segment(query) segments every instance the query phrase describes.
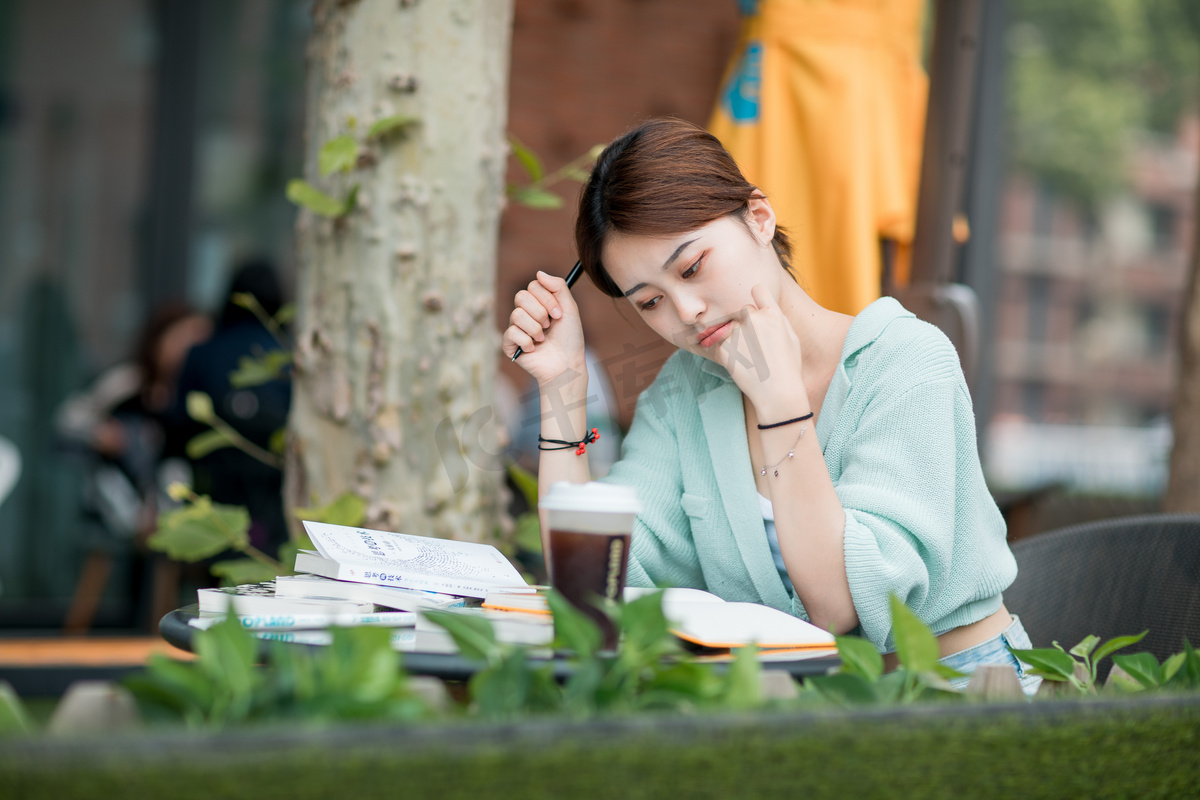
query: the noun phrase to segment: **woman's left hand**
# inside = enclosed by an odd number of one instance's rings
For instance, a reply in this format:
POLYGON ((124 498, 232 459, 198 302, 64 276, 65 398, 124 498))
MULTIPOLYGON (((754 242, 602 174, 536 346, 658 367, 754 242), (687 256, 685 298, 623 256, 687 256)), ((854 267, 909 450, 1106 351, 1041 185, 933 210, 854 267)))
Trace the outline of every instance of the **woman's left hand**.
POLYGON ((803 413, 809 406, 803 379, 803 360, 800 342, 794 329, 766 288, 759 284, 751 288, 752 303, 743 308, 730 335, 716 349, 712 359, 727 370, 740 390, 747 396, 761 415, 777 411, 781 413, 803 413))

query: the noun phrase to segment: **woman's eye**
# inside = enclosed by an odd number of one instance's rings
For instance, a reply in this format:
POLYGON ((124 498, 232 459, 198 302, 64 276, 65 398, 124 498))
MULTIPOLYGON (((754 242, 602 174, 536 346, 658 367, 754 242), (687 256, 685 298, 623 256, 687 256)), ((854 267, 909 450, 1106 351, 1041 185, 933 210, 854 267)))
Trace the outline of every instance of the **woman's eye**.
POLYGON ((682 274, 682 278, 686 279, 692 277, 698 270, 701 264, 702 258, 696 260, 688 269, 686 269, 682 274))
POLYGON ((641 304, 641 310, 646 311, 653 309, 658 303, 660 299, 658 296, 641 304))

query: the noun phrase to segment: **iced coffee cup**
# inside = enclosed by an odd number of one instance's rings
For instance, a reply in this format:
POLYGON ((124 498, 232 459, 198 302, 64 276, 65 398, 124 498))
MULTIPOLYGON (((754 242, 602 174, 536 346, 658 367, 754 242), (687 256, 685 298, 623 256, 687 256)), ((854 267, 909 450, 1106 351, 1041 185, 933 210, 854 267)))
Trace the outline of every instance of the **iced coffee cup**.
POLYGON ((642 507, 633 487, 594 482, 583 484, 560 482, 553 485, 538 505, 547 512, 550 554, 548 562, 552 586, 571 603, 597 622, 603 633, 607 650, 616 648, 617 632, 602 608, 607 602, 619 602, 624 589, 631 536, 636 518, 642 507))

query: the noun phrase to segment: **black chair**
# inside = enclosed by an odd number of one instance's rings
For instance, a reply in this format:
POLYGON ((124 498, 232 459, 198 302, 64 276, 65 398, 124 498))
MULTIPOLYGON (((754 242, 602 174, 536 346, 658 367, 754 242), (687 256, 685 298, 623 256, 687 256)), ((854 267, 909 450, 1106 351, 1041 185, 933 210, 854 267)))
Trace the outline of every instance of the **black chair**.
MULTIPOLYGON (((1003 594, 1008 611, 1019 616, 1035 647, 1050 647, 1053 640, 1068 650, 1090 633, 1105 639, 1150 630, 1144 640, 1122 652, 1149 651, 1161 660, 1182 649, 1184 637, 1200 649, 1200 515, 1172 515, 1160 514, 1114 519, 1078 525, 1022 539, 1011 547, 1020 569, 1014 584, 1003 594)), ((1100 669, 1101 678, 1106 676, 1112 661, 1106 658, 1100 669)))

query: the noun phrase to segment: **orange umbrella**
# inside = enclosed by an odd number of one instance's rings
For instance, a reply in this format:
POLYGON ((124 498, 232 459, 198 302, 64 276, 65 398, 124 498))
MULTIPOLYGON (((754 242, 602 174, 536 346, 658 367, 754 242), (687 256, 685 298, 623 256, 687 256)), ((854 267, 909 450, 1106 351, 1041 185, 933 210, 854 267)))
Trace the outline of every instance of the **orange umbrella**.
POLYGON ((709 128, 729 149, 750 181, 765 191, 794 244, 793 267, 802 286, 823 306, 854 315, 880 295, 880 239, 891 239, 900 245, 893 279, 903 285, 908 275, 907 247, 913 238, 928 83, 920 61, 922 0, 741 0, 746 16, 709 128))

